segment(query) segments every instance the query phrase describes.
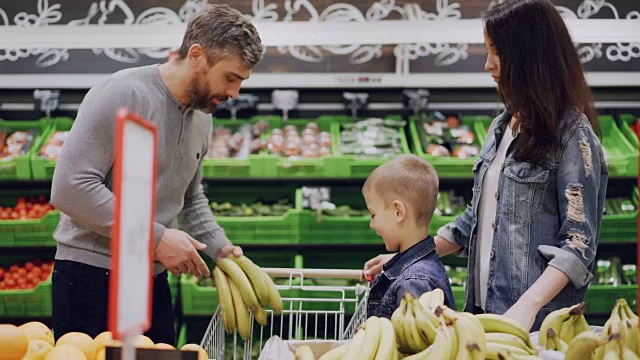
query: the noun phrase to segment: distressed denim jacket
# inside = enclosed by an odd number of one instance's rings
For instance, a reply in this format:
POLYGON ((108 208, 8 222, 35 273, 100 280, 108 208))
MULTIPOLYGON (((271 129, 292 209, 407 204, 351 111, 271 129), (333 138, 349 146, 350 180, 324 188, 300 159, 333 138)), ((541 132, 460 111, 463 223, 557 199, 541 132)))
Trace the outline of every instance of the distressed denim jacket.
POLYGON ((480 260, 490 262, 489 278, 485 312, 503 314, 531 287, 549 265, 568 275, 570 283, 538 313, 531 331, 538 330, 544 317, 553 310, 570 306, 584 300, 588 284, 592 277, 598 241, 608 177, 608 171, 601 145, 586 116, 573 111, 566 115, 577 119, 579 125, 562 136, 561 147, 540 165, 515 161, 514 148, 519 143, 517 134, 508 150, 498 179, 484 179, 485 173, 496 152, 512 115, 505 111, 492 122, 486 140, 473 167, 474 177, 473 196, 471 204, 455 221, 440 228, 438 234, 445 239, 462 247, 461 255, 468 257, 468 273, 465 292, 465 311, 474 311, 476 247, 479 199, 483 181, 498 181, 498 191, 494 195, 497 200, 497 211, 494 223, 494 235, 490 258, 480 260))
POLYGON ((408 249, 403 253, 399 253, 383 266, 383 272, 374 279, 371 285, 367 307, 367 317, 373 316, 391 318, 393 313, 399 306, 404 293, 408 291, 417 297, 436 288, 440 288, 445 293, 445 305, 455 310, 454 299, 445 269, 439 257, 435 251, 435 243, 433 237, 430 236, 408 249))

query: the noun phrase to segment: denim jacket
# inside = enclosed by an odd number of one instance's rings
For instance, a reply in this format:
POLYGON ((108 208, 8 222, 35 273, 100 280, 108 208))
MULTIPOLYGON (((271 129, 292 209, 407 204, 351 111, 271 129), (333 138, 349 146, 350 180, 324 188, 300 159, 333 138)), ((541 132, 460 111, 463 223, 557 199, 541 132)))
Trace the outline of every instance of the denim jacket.
POLYGON ((435 243, 433 237, 429 236, 424 240, 416 244, 402 253, 397 254, 383 266, 383 272, 374 279, 371 285, 367 308, 367 317, 374 316, 390 318, 395 310, 399 307, 404 293, 408 291, 417 297, 436 288, 440 288, 445 293, 445 305, 455 310, 455 304, 449 281, 444 267, 439 257, 435 251, 435 243))
MULTIPOLYGON (((594 266, 608 178, 607 166, 601 145, 586 116, 576 112, 566 114, 580 123, 571 130, 562 135, 561 146, 540 165, 514 160, 514 148, 518 143, 518 134, 508 150, 498 179, 484 179, 484 181, 498 181, 498 192, 491 195, 497 198, 497 211, 494 223, 494 236, 490 258, 480 260, 490 262, 489 278, 485 312, 503 314, 531 287, 549 265, 568 275, 570 283, 538 313, 532 331, 537 330, 545 316, 553 310, 570 306, 584 300, 594 266)), ((473 167, 474 177, 473 196, 471 204, 455 221, 439 228, 438 235, 462 247, 461 255, 468 257, 468 273, 465 292, 465 311, 473 312, 475 301, 474 296, 478 206, 484 175, 494 155, 512 115, 505 111, 492 122, 486 140, 473 167)))

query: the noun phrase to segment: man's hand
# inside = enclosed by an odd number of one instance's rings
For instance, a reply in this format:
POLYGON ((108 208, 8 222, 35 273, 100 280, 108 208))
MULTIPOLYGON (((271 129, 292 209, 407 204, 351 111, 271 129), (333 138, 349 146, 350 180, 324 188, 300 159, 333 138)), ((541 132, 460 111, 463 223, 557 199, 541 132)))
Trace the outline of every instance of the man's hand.
POLYGON ((216 255, 216 259, 215 260, 217 261, 232 254, 236 257, 239 257, 243 255, 243 252, 241 248, 237 246, 231 245, 225 245, 224 247, 220 249, 216 255))
POLYGON ((370 260, 365 263, 364 268, 364 272, 363 274, 366 280, 367 279, 373 278, 382 272, 383 265, 387 263, 396 254, 381 254, 370 260))
POLYGON ((206 245, 199 242, 183 231, 172 229, 166 229, 154 252, 155 258, 176 276, 183 274, 191 273, 198 277, 206 276, 210 276, 210 272, 206 264, 197 251, 206 249, 206 245))

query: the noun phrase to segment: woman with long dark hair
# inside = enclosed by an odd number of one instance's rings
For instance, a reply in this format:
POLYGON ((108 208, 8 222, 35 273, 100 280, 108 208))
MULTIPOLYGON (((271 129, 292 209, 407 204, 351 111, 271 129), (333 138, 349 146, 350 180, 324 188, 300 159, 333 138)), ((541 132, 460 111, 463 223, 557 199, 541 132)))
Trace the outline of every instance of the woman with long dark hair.
MULTIPOLYGON (((545 316, 554 310, 570 306, 584 300, 594 265, 608 177, 607 167, 598 136, 599 128, 590 90, 586 82, 578 55, 565 24, 558 12, 548 0, 511 0, 490 9, 484 17, 484 37, 488 53, 485 68, 497 83, 498 93, 507 109, 493 121, 479 156, 473 167, 474 176, 473 199, 470 207, 453 222, 439 229, 436 239, 437 251, 440 256, 457 253, 468 257, 468 276, 466 284, 464 311, 504 314, 530 329, 537 330, 545 316)), ((390 255, 381 255, 365 263, 365 272, 378 273, 390 255)))

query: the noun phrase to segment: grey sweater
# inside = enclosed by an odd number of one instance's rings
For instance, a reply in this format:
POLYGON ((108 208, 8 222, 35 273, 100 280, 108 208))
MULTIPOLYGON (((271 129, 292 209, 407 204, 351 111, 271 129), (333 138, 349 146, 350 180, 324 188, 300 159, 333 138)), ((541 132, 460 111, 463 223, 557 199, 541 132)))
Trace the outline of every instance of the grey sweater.
MULTIPOLYGON (((230 243, 210 211, 201 183, 200 164, 208 148, 208 138, 211 128, 211 116, 190 108, 186 108, 172 97, 162 79, 157 65, 120 71, 91 89, 84 98, 55 168, 52 186, 51 203, 62 211, 59 225, 54 234, 57 245, 56 259, 75 261, 106 269, 110 268, 110 233, 113 220, 114 197, 112 191, 112 173, 114 161, 115 111, 121 107, 127 108, 155 124, 158 130, 158 157, 154 241, 157 246, 166 228, 181 228, 196 239, 207 245, 206 254, 213 257, 220 248, 230 243)), ((165 269, 160 263, 156 262, 153 267, 156 274, 165 269)))

